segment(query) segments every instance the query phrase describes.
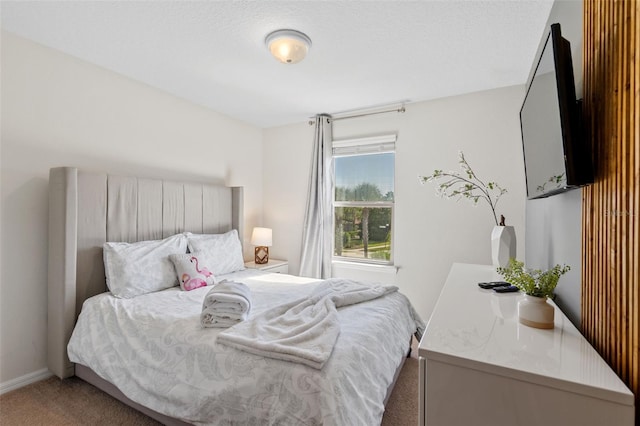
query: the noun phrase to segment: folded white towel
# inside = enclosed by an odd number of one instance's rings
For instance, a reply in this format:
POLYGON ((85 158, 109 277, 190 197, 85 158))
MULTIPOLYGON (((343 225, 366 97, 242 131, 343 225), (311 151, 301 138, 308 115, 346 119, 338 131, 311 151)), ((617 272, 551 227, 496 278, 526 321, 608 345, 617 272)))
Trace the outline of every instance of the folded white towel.
POLYGON ((229 327, 247 319, 251 309, 251 294, 250 290, 245 284, 226 280, 217 284, 205 295, 201 317, 201 323, 203 327, 229 327))
POLYGON ((205 309, 201 314, 201 323, 202 327, 211 328, 228 328, 241 322, 247 318, 232 318, 229 316, 222 315, 214 313, 211 309, 205 309))

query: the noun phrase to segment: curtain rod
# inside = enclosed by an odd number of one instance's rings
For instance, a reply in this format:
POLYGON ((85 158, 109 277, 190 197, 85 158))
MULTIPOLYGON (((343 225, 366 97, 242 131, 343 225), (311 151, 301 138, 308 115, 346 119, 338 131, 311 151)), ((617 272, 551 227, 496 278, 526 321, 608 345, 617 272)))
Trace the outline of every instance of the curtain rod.
MULTIPOLYGON (((401 106, 388 109, 369 112, 355 113, 347 115, 343 115, 337 114, 339 116, 334 118, 335 117, 330 116, 330 120, 337 121, 345 119, 359 118, 361 117, 380 114, 387 113, 395 112, 400 113, 404 113, 406 110, 403 103, 401 106)), ((316 122, 313 120, 309 120, 308 124, 312 125, 316 122)))

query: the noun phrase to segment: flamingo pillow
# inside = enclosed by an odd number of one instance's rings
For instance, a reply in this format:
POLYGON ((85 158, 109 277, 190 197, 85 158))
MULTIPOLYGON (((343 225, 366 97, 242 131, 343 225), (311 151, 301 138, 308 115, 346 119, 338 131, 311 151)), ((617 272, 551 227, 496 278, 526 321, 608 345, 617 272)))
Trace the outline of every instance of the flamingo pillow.
POLYGON ((185 291, 189 291, 201 287, 215 285, 215 279, 213 273, 202 262, 202 254, 197 253, 179 254, 173 254, 168 256, 174 265, 180 285, 181 289, 185 291))

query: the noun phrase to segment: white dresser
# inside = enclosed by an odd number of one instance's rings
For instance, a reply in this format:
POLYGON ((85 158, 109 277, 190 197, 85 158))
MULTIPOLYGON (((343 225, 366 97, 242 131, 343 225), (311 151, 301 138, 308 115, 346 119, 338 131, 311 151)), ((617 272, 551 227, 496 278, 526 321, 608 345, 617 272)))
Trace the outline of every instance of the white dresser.
POLYGON ((521 293, 498 294, 478 287, 477 282, 501 280, 494 267, 481 265, 454 264, 447 279, 419 346, 420 368, 420 425, 436 426, 501 425, 545 425, 571 426, 634 425, 634 398, 631 392, 560 310, 555 306, 555 328, 551 330, 533 329, 517 322, 517 301, 522 297, 521 293))

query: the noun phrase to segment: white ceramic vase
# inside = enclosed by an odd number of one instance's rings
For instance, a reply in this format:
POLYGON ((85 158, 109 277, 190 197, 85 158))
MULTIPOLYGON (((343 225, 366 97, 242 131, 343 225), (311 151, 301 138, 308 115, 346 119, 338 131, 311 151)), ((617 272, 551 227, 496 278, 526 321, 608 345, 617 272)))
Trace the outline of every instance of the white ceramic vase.
POLYGON ((492 258, 493 264, 494 266, 505 267, 507 266, 510 258, 516 258, 516 238, 514 226, 494 226, 491 236, 492 258))
POLYGON ((542 329, 554 329, 554 307, 548 303, 546 297, 540 297, 525 295, 518 303, 518 319, 521 324, 531 327, 542 329))

